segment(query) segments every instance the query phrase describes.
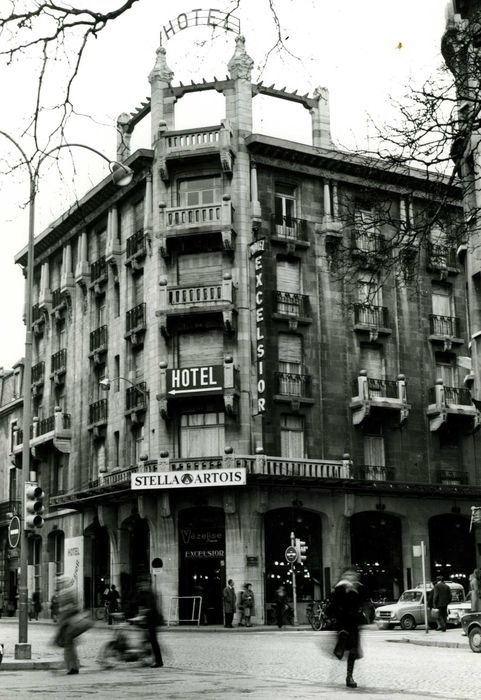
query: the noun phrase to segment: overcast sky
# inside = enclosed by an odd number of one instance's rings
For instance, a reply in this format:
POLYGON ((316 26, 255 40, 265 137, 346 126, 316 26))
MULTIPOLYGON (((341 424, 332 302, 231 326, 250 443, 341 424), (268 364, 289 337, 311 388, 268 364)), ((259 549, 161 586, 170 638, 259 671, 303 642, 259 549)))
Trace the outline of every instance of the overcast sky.
MULTIPOLYGON (((332 135, 341 148, 366 147, 368 114, 378 123, 396 119, 389 98, 401 99, 410 80, 422 82, 441 64, 440 41, 444 28, 444 0, 344 0, 338 3, 331 0, 277 0, 284 41, 293 55, 273 54, 259 78, 268 85, 311 93, 318 84, 330 88, 332 135)), ((137 6, 100 35, 89 47, 73 92, 78 116, 71 118, 67 139, 93 146, 115 159, 115 121, 120 112, 134 110, 149 93, 148 75, 153 66, 161 27, 181 12, 200 7, 208 9, 211 4, 176 0, 140 0, 137 6)), ((3 248, 0 257, 0 316, 2 327, 0 366, 9 366, 23 356, 25 331, 22 322, 24 286, 21 270, 13 264, 14 255, 26 245, 28 180, 21 168, 10 175, 0 175, 0 234, 3 248)), ((188 28, 165 43, 168 62, 175 74, 174 83, 225 77, 235 43, 232 32, 212 40, 209 27, 188 28)), ((74 153, 75 163, 62 161, 61 167, 42 170, 36 212, 36 234, 40 232, 58 215, 106 174, 105 165, 97 156, 89 157, 79 150, 74 153)), ((29 143, 21 134, 27 123, 34 90, 35 60, 27 56, 9 66, 0 62, 0 84, 2 99, 0 128, 18 139, 28 151, 29 143)), ((276 38, 267 0, 243 0, 237 13, 248 52, 254 60, 253 80, 257 80, 266 54, 276 38)), ((310 143, 310 116, 304 108, 286 104, 284 114, 273 114, 265 97, 254 99, 254 131, 310 143)), ((197 106, 184 99, 179 102, 177 128, 218 123, 223 116, 221 98, 217 95, 197 106)), ((0 140, 0 169, 3 173, 14 160, 5 139, 0 140)), ((136 133, 132 147, 150 147, 148 123, 136 133)), ((66 46, 66 58, 55 66, 59 76, 66 73, 66 59, 75 57, 75 45, 66 46)), ((50 82, 51 104, 58 102, 57 81, 50 82)), ((90 6, 112 7, 114 0, 90 0, 90 6)), ((221 10, 229 6, 218 0, 213 5, 221 10)))

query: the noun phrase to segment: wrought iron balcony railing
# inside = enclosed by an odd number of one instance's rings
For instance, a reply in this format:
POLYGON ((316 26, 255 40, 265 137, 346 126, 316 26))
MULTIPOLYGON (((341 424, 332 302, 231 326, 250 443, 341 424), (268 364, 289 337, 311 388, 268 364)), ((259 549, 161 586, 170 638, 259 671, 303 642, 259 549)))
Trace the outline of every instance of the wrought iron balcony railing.
POLYGON ((441 484, 450 485, 464 485, 468 484, 468 476, 467 472, 460 471, 454 470, 447 470, 443 469, 438 471, 438 480, 441 484))
POLYGON ((43 317, 39 304, 34 304, 32 307, 32 323, 34 323, 42 319, 43 317))
POLYGON ((306 295, 276 290, 274 293, 274 297, 275 309, 277 313, 287 315, 299 317, 309 317, 310 313, 309 304, 309 297, 306 295))
POLYGON ((54 309, 60 306, 62 302, 62 292, 60 288, 58 288, 52 291, 52 308, 54 309))
POLYGON ((105 256, 101 256, 95 261, 91 263, 90 271, 91 277, 91 282, 94 282, 107 275, 107 264, 105 256))
POLYGON ((460 337, 460 319, 456 317, 437 315, 432 314, 429 316, 430 324, 430 333, 434 335, 457 337, 460 337))
MULTIPOLYGON (((399 394, 398 381, 392 380, 367 377, 367 385, 368 399, 375 398, 386 398, 399 399, 399 394)), ((353 381, 352 388, 353 392, 353 396, 358 396, 359 390, 359 378, 356 377, 353 381)))
POLYGON ((382 253, 385 247, 385 240, 382 234, 371 231, 367 231, 355 229, 352 233, 351 241, 353 252, 369 255, 370 254, 377 254, 382 253))
POLYGON ((428 266, 438 269, 444 269, 448 268, 457 269, 456 251, 455 248, 447 245, 428 242, 427 248, 428 266))
POLYGON ((93 352, 98 349, 107 345, 108 341, 108 329, 107 324, 98 328, 90 333, 90 352, 93 352))
POLYGON ((44 381, 45 373, 45 363, 42 361, 32 366, 32 373, 31 377, 32 383, 40 383, 44 381))
POLYGON ((297 240, 302 241, 307 241, 307 236, 308 226, 306 220, 287 216, 281 216, 273 214, 271 218, 271 229, 272 235, 277 237, 297 240))
POLYGON ((356 303, 354 306, 354 318, 355 324, 378 328, 388 328, 388 312, 387 308, 383 306, 373 305, 366 303, 356 303))
POLYGON ((106 421, 108 416, 108 399, 101 399, 89 405, 89 424, 93 424, 101 422, 106 421))
POLYGON ((144 301, 143 303, 139 304, 126 312, 126 332, 128 333, 133 330, 145 326, 146 320, 146 305, 144 301))
POLYGON ((395 469, 387 467, 383 465, 359 465, 354 468, 354 472, 355 478, 368 481, 395 481, 395 469))
POLYGON ((443 385, 441 382, 435 386, 429 388, 428 393, 428 400, 429 404, 433 404, 437 403, 438 397, 446 404, 466 406, 472 406, 471 395, 470 391, 464 387, 452 387, 443 385))
POLYGON ((285 372, 275 372, 275 379, 276 393, 279 395, 304 398, 311 398, 311 376, 307 374, 300 374, 285 372))
POLYGON ((136 255, 141 254, 146 255, 146 247, 145 236, 142 228, 135 233, 127 239, 126 246, 126 255, 128 259, 136 255))
POLYGON ((147 404, 147 386, 145 382, 142 382, 127 388, 126 393, 126 409, 129 410, 137 409, 146 408, 147 404))
POLYGON ((67 364, 67 349, 63 348, 55 353, 51 356, 51 369, 52 373, 57 372, 65 371, 67 364))

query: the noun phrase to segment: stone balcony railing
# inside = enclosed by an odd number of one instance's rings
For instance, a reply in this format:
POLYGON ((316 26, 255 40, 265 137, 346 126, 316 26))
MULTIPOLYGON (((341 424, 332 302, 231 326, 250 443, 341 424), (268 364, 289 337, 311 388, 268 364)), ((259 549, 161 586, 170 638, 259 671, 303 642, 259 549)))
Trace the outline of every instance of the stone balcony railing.
POLYGON ((171 159, 186 157, 191 159, 196 157, 200 158, 212 155, 218 155, 223 172, 232 173, 234 154, 232 137, 233 133, 228 119, 223 119, 220 125, 194 129, 167 131, 165 121, 162 125, 163 136, 159 144, 159 170, 161 178, 165 181, 169 181, 171 176, 169 163, 171 159))
MULTIPOLYGON (((60 407, 56 407, 54 414, 42 419, 34 416, 30 430, 30 444, 32 448, 46 442, 53 441, 54 445, 62 452, 70 452, 71 428, 71 415, 62 411, 60 407)), ((23 448, 23 429, 16 430, 16 436, 14 446, 14 453, 19 453, 23 448)))
POLYGON ((401 424, 407 418, 410 407, 407 402, 406 383, 405 376, 401 374, 394 380, 367 377, 367 370, 361 370, 358 377, 353 382, 351 405, 353 425, 361 424, 374 410, 378 413, 384 411, 398 411, 401 424))
POLYGON ((437 430, 444 424, 449 422, 459 429, 460 424, 465 424, 471 429, 475 429, 480 423, 480 414, 472 402, 470 391, 464 387, 457 387, 445 386, 441 378, 436 381, 436 385, 430 388, 428 394, 428 406, 426 412, 430 422, 430 430, 433 432, 437 430))

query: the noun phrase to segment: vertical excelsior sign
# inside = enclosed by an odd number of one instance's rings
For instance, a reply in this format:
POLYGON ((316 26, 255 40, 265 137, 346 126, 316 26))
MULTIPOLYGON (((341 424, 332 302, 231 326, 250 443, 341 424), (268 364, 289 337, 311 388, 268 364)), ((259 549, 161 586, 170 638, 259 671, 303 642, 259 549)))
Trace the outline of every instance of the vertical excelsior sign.
POLYGON ((264 290, 263 269, 265 246, 265 239, 261 239, 250 245, 250 257, 254 259, 255 301, 256 350, 257 378, 257 414, 264 414, 266 410, 265 352, 265 327, 264 304, 264 290))

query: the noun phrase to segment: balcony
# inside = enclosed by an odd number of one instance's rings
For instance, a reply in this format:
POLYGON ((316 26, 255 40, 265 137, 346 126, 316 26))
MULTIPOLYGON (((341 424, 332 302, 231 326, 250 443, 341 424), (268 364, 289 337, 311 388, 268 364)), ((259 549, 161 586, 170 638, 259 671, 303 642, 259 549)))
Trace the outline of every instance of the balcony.
POLYGON ((456 252, 456 248, 446 245, 428 242, 427 247, 427 257, 426 266, 428 271, 440 273, 440 277, 443 278, 451 274, 456 274, 459 272, 457 264, 456 252))
POLYGON ((332 215, 323 215, 320 223, 316 224, 316 233, 320 234, 324 237, 326 244, 331 245, 336 244, 343 240, 343 232, 345 224, 342 220, 337 217, 332 215))
POLYGON ((207 397, 222 397, 227 415, 235 416, 238 412, 238 402, 240 390, 240 372, 234 365, 232 359, 229 355, 224 361, 224 365, 212 365, 169 369, 165 366, 161 366, 160 373, 160 411, 165 420, 170 418, 171 411, 170 402, 188 399, 190 404, 194 399, 203 400, 207 397))
POLYGON ((107 325, 103 325, 90 333, 89 357, 93 359, 94 364, 102 364, 105 360, 105 355, 108 349, 108 329, 107 325))
POLYGON ((303 219, 286 216, 280 216, 272 213, 271 218, 271 233, 270 240, 274 243, 286 247, 288 252, 294 252, 296 248, 309 248, 308 235, 308 222, 303 219))
POLYGON ((312 322, 309 298, 307 295, 276 290, 273 293, 273 303, 274 309, 273 318, 279 320, 288 321, 289 327, 295 329, 300 324, 308 324, 312 322))
POLYGON ((210 155, 219 158, 222 171, 232 175, 234 152, 232 142, 232 131, 229 120, 225 119, 218 125, 193 130, 193 129, 170 131, 165 131, 160 142, 159 166, 161 178, 166 182, 170 180, 169 163, 172 159, 182 159, 195 162, 200 159, 203 163, 210 155))
POLYGON ((91 263, 90 268, 90 288, 94 290, 94 293, 98 295, 103 293, 103 288, 108 279, 108 268, 106 258, 105 256, 100 256, 97 260, 91 263))
POLYGON ((373 465, 360 465, 353 468, 353 476, 355 479, 359 479, 363 481, 395 481, 395 470, 391 468, 381 465, 377 466, 373 465))
POLYGON ((410 406, 407 402, 406 389, 406 383, 404 375, 400 374, 396 380, 368 378, 366 370, 361 370, 359 376, 354 380, 350 404, 353 425, 361 425, 366 418, 374 413, 381 417, 397 416, 400 424, 404 423, 408 415, 410 406))
POLYGON ((144 301, 126 312, 126 332, 124 336, 125 340, 130 340, 132 346, 139 346, 143 344, 144 336, 146 329, 146 305, 144 301))
POLYGON ((428 406, 426 411, 430 424, 430 429, 433 433, 449 423, 454 429, 463 430, 473 430, 479 426, 480 422, 480 415, 471 401, 471 395, 468 389, 464 387, 456 387, 444 386, 443 379, 438 379, 435 385, 429 389, 428 396, 428 406))
POLYGON ((311 375, 304 373, 280 372, 274 372, 274 400, 281 402, 289 402, 293 409, 298 407, 302 404, 313 404, 311 382, 311 375))
POLYGON ((166 232, 161 236, 160 245, 160 252, 165 257, 170 255, 171 249, 185 245, 185 239, 192 239, 193 245, 197 244, 202 249, 202 243, 221 247, 228 252, 232 252, 234 247, 234 218, 235 212, 232 206, 230 195, 225 194, 221 201, 203 206, 184 206, 170 207, 160 206, 161 226, 161 231, 166 232))
POLYGON ((467 472, 455 470, 449 470, 443 469, 438 471, 438 483, 446 485, 466 485, 469 483, 468 476, 467 472))
POLYGON ((368 333, 370 342, 375 342, 379 336, 385 336, 390 335, 392 331, 389 327, 389 319, 387 307, 364 303, 356 303, 353 305, 354 313, 354 330, 359 333, 368 333))
POLYGON ((37 303, 32 306, 32 330, 35 336, 39 337, 43 336, 44 332, 45 324, 46 317, 41 306, 37 303))
POLYGON ((100 437, 107 424, 108 416, 108 399, 101 399, 93 403, 89 404, 88 425, 88 429, 93 431, 95 437, 100 437))
MULTIPOLYGON (((30 430, 30 445, 33 452, 35 448, 46 443, 53 442, 53 445, 60 451, 66 453, 70 453, 71 437, 71 415, 62 411, 59 407, 56 407, 54 414, 42 419, 34 416, 30 430)), ((13 451, 16 454, 21 452, 23 447, 23 429, 16 431, 16 440, 13 451)))
POLYGON ((369 231, 363 231, 355 229, 351 235, 351 253, 356 262, 357 266, 361 268, 377 270, 379 266, 386 254, 385 238, 381 234, 369 231))
POLYGON ((32 366, 31 376, 32 394, 35 396, 37 396, 42 392, 45 380, 45 363, 42 361, 32 366))
POLYGON ((429 340, 434 343, 439 343, 443 345, 443 351, 450 351, 453 345, 461 345, 465 342, 461 336, 460 325, 460 319, 457 317, 445 316, 430 314, 429 319, 430 333, 429 340))
POLYGON ((230 273, 225 273, 221 282, 209 285, 190 287, 168 287, 166 280, 160 280, 160 304, 162 311, 159 316, 159 324, 162 332, 165 337, 169 336, 173 327, 188 330, 199 327, 223 327, 227 333, 233 332, 235 328, 236 304, 236 291, 230 273))
POLYGON ((144 229, 140 229, 126 240, 126 256, 125 265, 130 267, 134 270, 139 270, 143 266, 142 262, 147 254, 147 237, 144 233, 144 229))
POLYGON ((53 380, 56 385, 60 385, 64 383, 65 379, 65 375, 67 370, 67 349, 63 348, 55 353, 51 356, 51 371, 50 376, 53 380))
POLYGON ((132 423, 140 422, 142 414, 147 410, 148 403, 147 398, 148 392, 146 382, 141 382, 126 389, 126 409, 125 414, 130 416, 132 423))

